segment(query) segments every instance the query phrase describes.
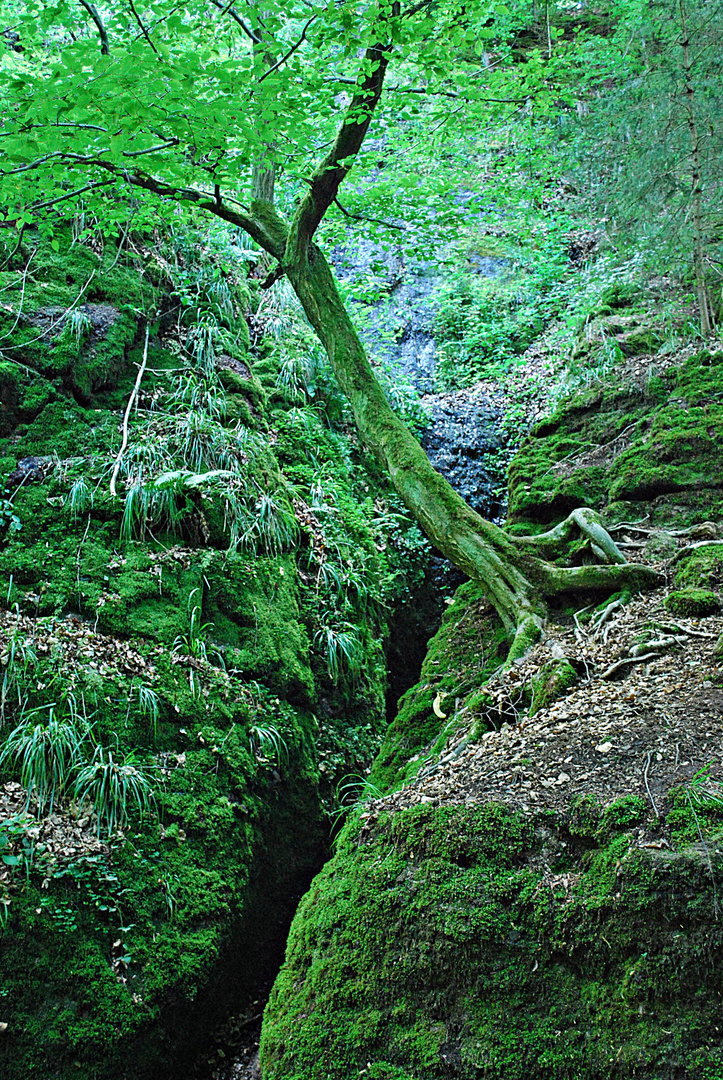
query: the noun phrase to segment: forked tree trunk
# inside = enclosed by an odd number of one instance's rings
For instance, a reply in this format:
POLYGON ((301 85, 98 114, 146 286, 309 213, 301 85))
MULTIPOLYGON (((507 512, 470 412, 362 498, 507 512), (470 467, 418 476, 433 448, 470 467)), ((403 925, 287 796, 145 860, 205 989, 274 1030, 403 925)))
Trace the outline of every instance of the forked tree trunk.
MULTIPOLYGON (((592 510, 580 508, 548 533, 535 537, 513 537, 475 513, 433 467, 416 439, 389 406, 339 294, 330 267, 312 238, 359 152, 381 94, 392 43, 391 33, 387 41, 368 46, 354 92, 331 148, 311 176, 290 224, 275 210, 273 148, 265 145, 254 172, 250 214, 229 206, 217 187, 213 198, 198 190, 173 188, 139 169, 132 171, 111 162, 96 160, 97 167, 158 195, 186 201, 246 231, 278 264, 266 284, 285 274, 327 353, 333 372, 351 405, 359 433, 388 473, 394 487, 433 545, 470 577, 482 583, 512 642, 508 662, 518 657, 540 636, 547 612, 547 600, 561 593, 595 590, 611 592, 624 587, 636 590, 659 583, 659 576, 648 567, 628 564, 592 510), (608 565, 565 567, 549 561, 564 554, 566 542, 580 531, 588 537, 593 553, 608 565)), ((379 30, 388 30, 387 22, 401 19, 400 0, 391 0, 380 19, 379 30)))

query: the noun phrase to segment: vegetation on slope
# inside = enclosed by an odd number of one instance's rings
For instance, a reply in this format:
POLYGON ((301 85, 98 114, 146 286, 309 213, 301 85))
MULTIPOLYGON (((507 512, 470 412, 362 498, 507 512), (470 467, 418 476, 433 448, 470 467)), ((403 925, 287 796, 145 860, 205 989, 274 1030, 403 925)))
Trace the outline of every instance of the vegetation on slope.
POLYGON ((2 914, 3 1073, 9 1077, 166 1076, 202 1044, 225 1009, 260 990, 271 974, 295 900, 323 858, 339 782, 349 773, 364 773, 384 727, 385 652, 390 614, 423 578, 427 549, 347 430, 331 380, 310 357, 307 333, 288 304, 265 316, 254 298, 256 347, 249 352, 250 291, 227 235, 181 233, 161 241, 137 232, 128 254, 91 229, 53 249, 30 231, 4 267, 3 430, 0 459, 5 485, 2 549, 2 703, 4 792, 2 914), (113 496, 108 485, 122 446, 121 420, 144 362, 113 496), (320 400, 309 375, 314 366, 332 393, 320 400), (273 318, 284 319, 282 343, 273 335, 273 318), (29 793, 18 798, 16 777, 29 793), (290 365, 302 374, 290 385, 290 365))

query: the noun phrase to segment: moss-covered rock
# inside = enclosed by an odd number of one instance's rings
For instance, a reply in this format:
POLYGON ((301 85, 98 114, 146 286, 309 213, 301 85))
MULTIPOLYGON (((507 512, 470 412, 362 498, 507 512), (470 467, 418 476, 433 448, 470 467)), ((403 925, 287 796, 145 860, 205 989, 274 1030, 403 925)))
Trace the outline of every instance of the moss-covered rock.
MULTIPOLYGON (((580 790, 546 813, 487 801, 471 755, 464 760, 471 782, 446 788, 444 778, 456 753, 455 729, 465 726, 462 747, 491 725, 498 728, 544 708, 580 678, 571 662, 555 654, 530 680, 528 672, 514 680, 513 716, 484 684, 505 654, 506 641, 478 586, 470 582, 459 590, 428 650, 420 682, 403 696, 370 777, 384 792, 405 785, 403 794, 367 801, 348 825, 294 919, 286 959, 265 1013, 261 1053, 263 1080, 345 1080, 362 1075, 386 1077, 538 1080, 657 1080, 723 1076, 720 935, 716 884, 722 865, 719 805, 694 805, 689 786, 669 793, 667 821, 657 818, 661 795, 626 795, 606 804, 580 790), (418 772, 432 772, 443 747, 450 751, 429 788, 415 786, 418 772)), ((511 467, 512 530, 535 531, 581 505, 593 505, 617 520, 650 516, 654 522, 698 523, 716 516, 721 484, 720 424, 714 391, 717 359, 695 356, 644 389, 623 383, 581 393, 533 431, 511 467)), ((677 596, 705 594, 718 605, 718 550, 712 546, 683 554, 676 566, 677 596)), ((675 536, 660 533, 648 554, 668 558, 676 551, 675 536)), ((495 765, 508 770, 503 741, 495 765)), ((512 771, 498 772, 512 786, 512 771)), ((594 753, 609 751, 602 738, 594 753)), ((687 606, 683 614, 709 614, 687 606)))
POLYGON ((690 587, 717 590, 723 589, 723 544, 715 542, 703 542, 701 547, 695 547, 682 555, 675 573, 675 584, 682 588, 690 587))
MULTIPOLYGON (((638 805, 608 810, 603 840, 576 842, 565 818, 546 816, 537 819, 496 806, 413 807, 396 814, 350 823, 334 858, 316 880, 294 920, 285 964, 266 1011, 262 1044, 262 1069, 265 1080, 349 1080, 373 1065, 383 1075, 409 1075, 418 1080, 489 1077, 504 1080, 601 1080, 610 1076, 658 1079, 672 1074, 692 1078, 719 1067, 721 940, 714 917, 715 897, 705 851, 695 846, 677 852, 641 849, 626 830, 646 816, 638 805)), ((709 850, 717 874, 721 855, 714 844, 709 850)))
POLYGON ((468 582, 459 589, 444 615, 440 629, 430 642, 419 682, 402 697, 396 717, 388 729, 371 774, 371 781, 382 789, 402 783, 422 767, 425 757, 433 754, 438 741, 444 742, 462 719, 466 711, 475 707, 475 696, 488 676, 503 660, 509 645, 501 624, 478 582, 468 582))
POLYGON ((719 395, 720 367, 717 353, 703 352, 690 357, 677 368, 669 368, 641 389, 630 381, 610 381, 604 388, 584 391, 564 403, 551 418, 539 423, 522 445, 510 468, 510 522, 534 527, 561 518, 577 506, 588 505, 603 512, 610 520, 640 516, 641 503, 654 521, 693 521, 720 517, 723 480, 723 448, 720 437, 723 426, 723 409, 719 395))
POLYGON ((716 594, 712 590, 690 587, 684 589, 674 590, 668 596, 665 602, 668 609, 675 614, 691 617, 705 617, 716 613, 720 607, 720 603, 716 594))
MULTIPOLYGON (((82 243, 54 252, 40 242, 24 292, 27 318, 0 312, 0 332, 8 331, 0 373, 0 478, 7 497, 0 523, 0 655, 3 667, 3 735, 26 716, 45 718, 52 704, 113 754, 151 776, 158 815, 136 813, 100 852, 50 857, 38 830, 48 828, 62 848, 62 829, 78 829, 89 813, 64 793, 51 823, 0 822, 0 851, 33 856, 27 872, 11 853, 0 880, 0 1020, 9 1027, 0 1040, 0 1073, 9 1080, 170 1077, 184 1071, 228 1010, 254 999, 275 973, 294 904, 327 853, 330 814, 340 777, 368 768, 385 722, 384 646, 389 615, 423 576, 429 549, 369 460, 349 436, 277 396, 271 405, 280 359, 270 346, 257 373, 245 321, 251 295, 191 249, 183 255, 184 274, 175 283, 139 239, 140 255, 98 254, 82 243), (204 486, 183 490, 133 518, 133 494, 159 477, 227 472, 236 467, 231 501, 204 486), (120 445, 120 424, 144 351, 145 312, 163 313, 149 329, 148 359, 115 497, 108 489, 120 445), (243 529, 230 544, 233 497, 240 501, 243 529), (186 305, 182 324, 163 315, 180 296, 186 305)), ((2 276, 8 305, 18 302, 24 276, 13 267, 2 276)), ((8 760, 0 773, 0 787, 16 775, 8 760)))

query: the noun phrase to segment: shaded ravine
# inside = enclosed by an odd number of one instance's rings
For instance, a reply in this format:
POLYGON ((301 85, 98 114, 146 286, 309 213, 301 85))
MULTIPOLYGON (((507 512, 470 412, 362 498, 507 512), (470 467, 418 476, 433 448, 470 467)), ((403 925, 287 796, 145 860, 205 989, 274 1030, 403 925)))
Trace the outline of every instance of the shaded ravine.
MULTIPOLYGON (((374 282, 377 300, 350 300, 359 313, 363 339, 371 357, 389 375, 393 383, 409 383, 420 395, 429 421, 421 442, 432 464, 479 514, 489 519, 498 519, 503 513, 499 468, 493 459, 505 447, 499 427, 503 417, 500 405, 483 387, 441 392, 437 389, 434 327, 436 312, 435 294, 446 277, 437 260, 415 260, 406 265, 402 254, 362 237, 355 237, 335 250, 333 265, 342 286, 348 286, 363 278, 374 282)), ((503 261, 479 256, 474 260, 473 271, 483 277, 495 277, 503 271, 503 261)))
MULTIPOLYGON (((500 518, 504 508, 499 491, 500 476, 493 459, 504 445, 500 432, 501 407, 483 387, 451 392, 435 391, 434 293, 444 277, 435 262, 418 263, 406 268, 400 255, 362 238, 337 251, 333 265, 342 284, 357 281, 363 275, 376 278, 381 298, 361 305, 362 336, 374 362, 388 372, 392 381, 411 384, 421 396, 429 421, 421 440, 431 462, 476 511, 490 519, 500 518)), ((465 577, 442 556, 434 556, 415 596, 392 615, 386 653, 388 678, 387 707, 388 721, 394 719, 399 698, 418 681, 429 639, 437 632, 445 606, 465 577)), ((262 1012, 274 979, 267 977, 243 1012, 226 1019, 209 1039, 209 1049, 187 1075, 196 1080, 261 1080, 258 1055, 262 1012)), ((270 944, 278 970, 284 959, 285 935, 278 926, 278 939, 270 944)), ((502 266, 494 260, 484 259, 477 272, 493 277, 502 266)))

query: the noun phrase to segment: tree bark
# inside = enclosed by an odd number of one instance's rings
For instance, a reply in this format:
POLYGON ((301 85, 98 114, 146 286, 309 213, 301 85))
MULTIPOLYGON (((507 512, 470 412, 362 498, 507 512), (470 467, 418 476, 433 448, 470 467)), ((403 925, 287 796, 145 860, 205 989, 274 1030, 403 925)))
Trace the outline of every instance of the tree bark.
POLYGON ((699 135, 695 107, 695 94, 692 79, 692 65, 686 7, 684 0, 679 0, 679 10, 682 34, 683 62, 685 85, 685 108, 691 146, 692 181, 691 196, 694 234, 693 247, 693 258, 701 331, 704 336, 708 336, 712 331, 713 321, 711 307, 705 277, 705 240, 704 233, 702 195, 703 177, 699 135))
POLYGON ((433 545, 470 577, 482 582, 512 642, 508 663, 524 653, 540 635, 547 613, 546 600, 561 593, 591 590, 610 591, 624 587, 639 589, 658 583, 658 574, 646 567, 628 564, 592 510, 577 510, 564 523, 540 537, 514 538, 472 510, 430 463, 419 443, 389 406, 335 285, 331 269, 318 246, 311 244, 305 264, 285 267, 287 276, 307 316, 324 347, 336 377, 350 403, 360 435, 388 473, 396 490, 433 545), (612 564, 603 566, 559 567, 544 558, 544 553, 563 545, 576 528, 588 535, 602 557, 612 564))

